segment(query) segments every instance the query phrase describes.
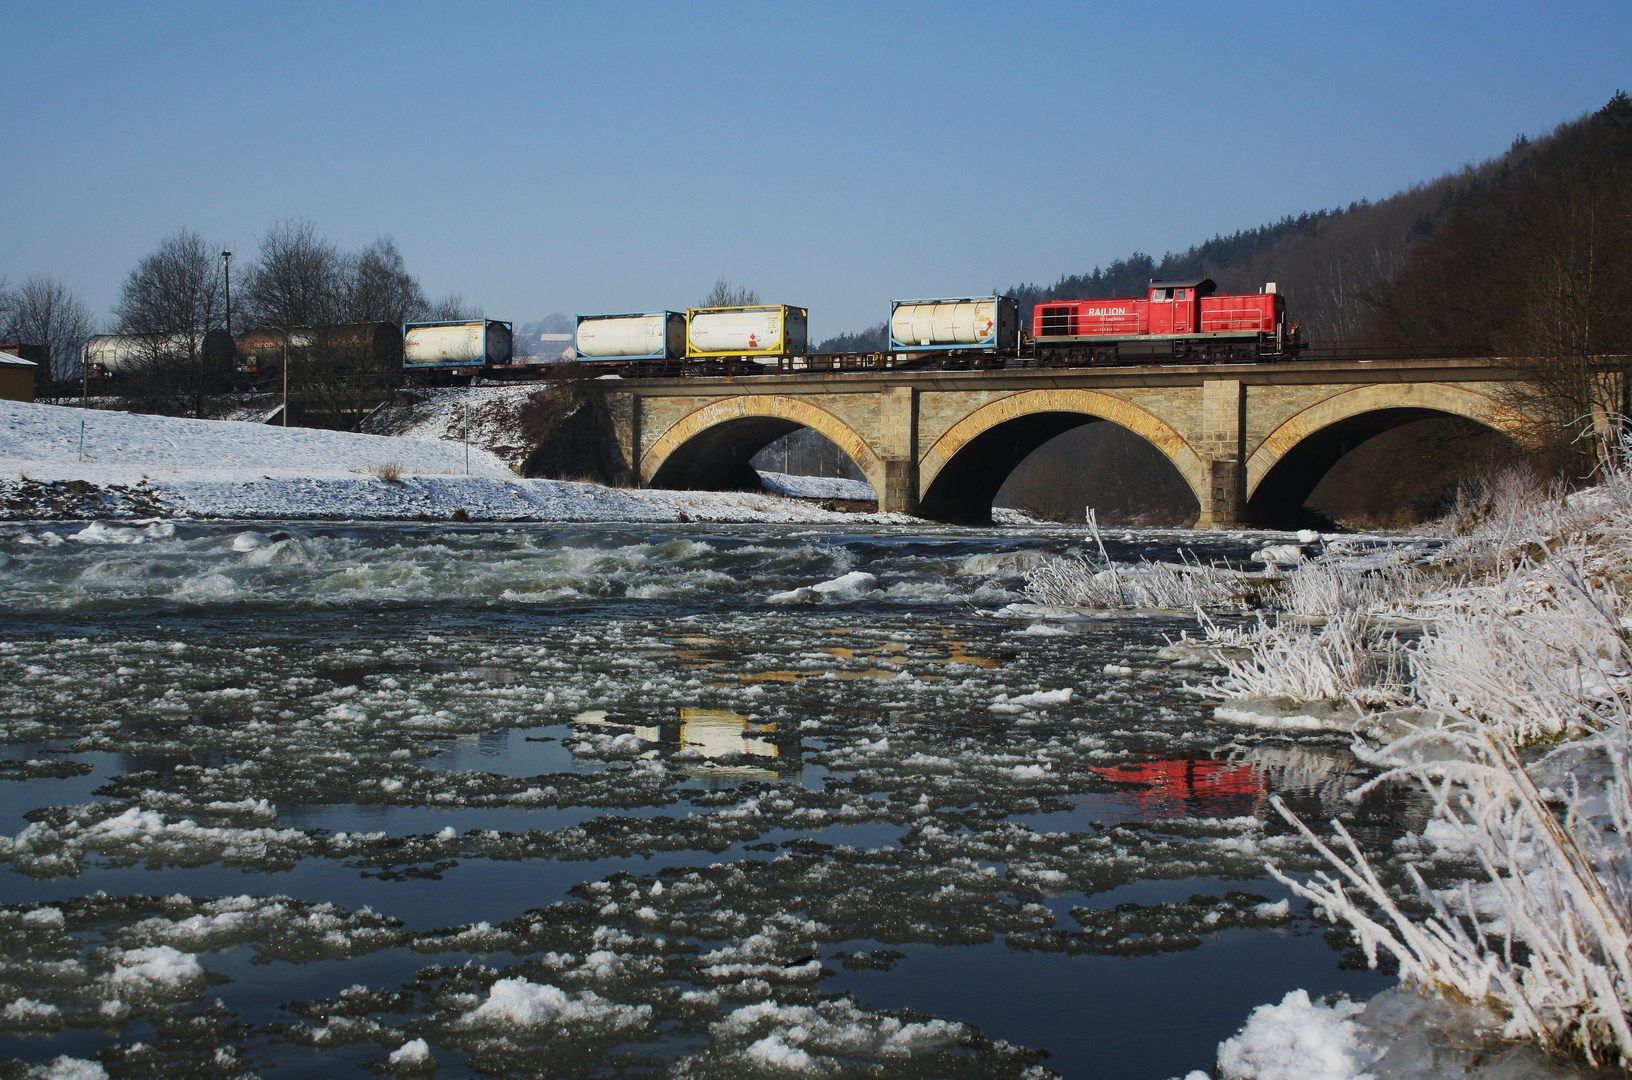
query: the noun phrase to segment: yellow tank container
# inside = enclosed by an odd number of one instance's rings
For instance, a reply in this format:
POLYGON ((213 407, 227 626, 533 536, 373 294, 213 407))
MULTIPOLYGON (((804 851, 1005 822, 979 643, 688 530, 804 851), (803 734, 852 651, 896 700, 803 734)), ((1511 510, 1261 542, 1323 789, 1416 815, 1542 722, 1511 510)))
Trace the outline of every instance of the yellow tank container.
POLYGON ((687 309, 687 357, 724 357, 801 355, 807 351, 807 309, 781 305, 752 306, 687 309))

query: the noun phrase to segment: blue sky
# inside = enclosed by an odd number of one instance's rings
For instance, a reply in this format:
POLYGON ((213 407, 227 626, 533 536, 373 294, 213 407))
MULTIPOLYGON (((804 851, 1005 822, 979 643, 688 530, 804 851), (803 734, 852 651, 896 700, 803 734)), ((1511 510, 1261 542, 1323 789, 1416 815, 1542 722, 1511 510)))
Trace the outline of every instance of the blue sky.
POLYGON ((7 42, 0 125, 9 160, 0 192, 0 276, 59 275, 104 318, 127 271, 167 233, 186 225, 246 256, 271 221, 304 216, 345 247, 391 235, 431 293, 459 292, 495 317, 524 321, 548 313, 686 307, 722 275, 757 289, 765 300, 808 306, 817 338, 882 321, 891 298, 964 294, 1086 270, 1137 250, 1156 253, 1292 213, 1380 196, 1503 150, 1519 133, 1538 134, 1632 86, 1632 3, 709 4, 0 4, 7 42))

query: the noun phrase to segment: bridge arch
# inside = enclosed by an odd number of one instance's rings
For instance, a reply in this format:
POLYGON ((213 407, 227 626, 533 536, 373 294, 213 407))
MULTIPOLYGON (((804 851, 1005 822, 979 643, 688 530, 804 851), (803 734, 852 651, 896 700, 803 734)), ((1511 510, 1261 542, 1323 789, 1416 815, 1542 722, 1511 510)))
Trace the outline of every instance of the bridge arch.
POLYGON ((1371 384, 1334 394, 1299 412, 1276 427, 1250 453, 1246 467, 1247 519, 1271 524, 1293 519, 1317 484, 1344 454, 1371 438, 1405 424, 1438 416, 1456 416, 1471 420, 1517 440, 1525 426, 1521 413, 1484 393, 1445 383, 1371 384))
POLYGON ((877 493, 884 491, 884 468, 881 460, 863 437, 841 419, 826 410, 795 397, 775 394, 751 394, 721 399, 695 409, 665 430, 641 456, 640 473, 644 486, 709 490, 739 490, 757 488, 757 475, 748 461, 769 443, 801 427, 811 428, 834 443, 856 463, 877 493))
POLYGON ((1099 420, 1110 420, 1151 442, 1178 470, 1202 505, 1206 481, 1205 468, 1198 454, 1173 427, 1146 410, 1122 398, 1092 390, 1051 388, 1019 392, 978 408, 949 428, 919 459, 920 514, 949 522, 989 522, 992 501, 1008 475, 1031 453, 1062 432, 1099 420))

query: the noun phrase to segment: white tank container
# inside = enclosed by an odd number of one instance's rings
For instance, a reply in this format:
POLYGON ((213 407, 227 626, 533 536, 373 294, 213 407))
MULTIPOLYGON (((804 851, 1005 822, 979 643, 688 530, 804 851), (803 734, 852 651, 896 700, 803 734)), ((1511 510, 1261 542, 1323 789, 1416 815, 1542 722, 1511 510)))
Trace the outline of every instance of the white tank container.
POLYGON ((129 370, 158 357, 185 357, 205 349, 207 340, 198 340, 185 333, 158 335, 126 334, 94 335, 87 340, 82 352, 82 360, 86 365, 96 367, 109 374, 129 370))
POLYGON ((804 309, 781 306, 720 309, 695 309, 689 313, 687 355, 768 355, 797 354, 805 352, 807 316, 804 309))
POLYGON ((508 324, 492 320, 473 320, 468 322, 409 325, 404 330, 404 361, 406 366, 425 365, 452 366, 508 363, 511 356, 510 330, 508 324))
POLYGON ((684 320, 677 313, 656 312, 652 313, 582 317, 578 323, 575 344, 577 355, 583 358, 651 357, 678 356, 684 352, 684 320))
POLYGON ((410 364, 483 363, 486 355, 484 325, 480 321, 453 325, 415 326, 406 331, 404 339, 405 361, 410 364))
POLYGON ((938 346, 959 345, 972 347, 993 343, 998 316, 996 299, 903 302, 893 310, 891 321, 891 332, 894 339, 907 346, 938 346))

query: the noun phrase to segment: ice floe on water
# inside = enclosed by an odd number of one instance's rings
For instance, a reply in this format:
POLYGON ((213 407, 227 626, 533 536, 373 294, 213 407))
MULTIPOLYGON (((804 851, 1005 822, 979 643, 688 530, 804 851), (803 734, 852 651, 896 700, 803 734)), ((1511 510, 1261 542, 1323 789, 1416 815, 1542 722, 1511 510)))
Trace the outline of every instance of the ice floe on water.
MULTIPOLYGON (((855 972, 909 978, 923 950, 1004 946, 1017 957, 1184 957, 1227 935, 1301 933, 1308 915, 1263 881, 1263 859, 1309 866, 1297 840, 1263 813, 1271 792, 1315 815, 1349 814, 1366 842, 1387 846, 1400 832, 1386 792, 1346 801, 1365 778, 1336 735, 1219 724, 1184 655, 1163 652, 1184 624, 1170 619, 1006 620, 986 614, 1018 600, 1025 570, 1065 542, 1043 536, 1017 559, 955 536, 769 535, 748 530, 652 535, 621 530, 225 527, 182 524, 125 542, 46 542, 31 528, 0 534, 13 563, 0 595, 21 621, 0 631, 0 735, 13 755, 0 774, 29 816, 0 838, 0 994, 4 1032, 107 1031, 97 1065, 130 1075, 332 1065, 406 1075, 446 1072, 589 1075, 616 1059, 635 1075, 726 1077, 775 1073, 1038 1077, 1077 1069, 1064 1002, 1054 1060, 985 1029, 980 1015, 926 1015, 834 987, 855 972), (244 962, 276 975, 277 1001, 258 1000, 244 962), (1160 884, 1178 892, 1105 901, 1160 884)), ((39 1068, 66 1049, 47 1040, 21 1044, 39 1068)), ((1184 1061, 1204 1066, 1228 1028, 1184 1061)), ((1303 934, 1330 969, 1338 956, 1303 934)))

